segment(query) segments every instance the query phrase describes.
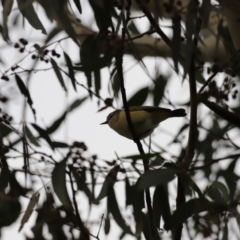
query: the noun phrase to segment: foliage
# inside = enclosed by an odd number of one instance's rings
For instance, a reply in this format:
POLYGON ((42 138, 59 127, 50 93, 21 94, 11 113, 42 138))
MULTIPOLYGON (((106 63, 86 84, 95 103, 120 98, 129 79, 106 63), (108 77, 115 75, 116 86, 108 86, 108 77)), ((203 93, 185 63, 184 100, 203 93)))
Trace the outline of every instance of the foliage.
POLYGON ((217 11, 215 3, 211 1, 205 1, 201 4, 194 0, 183 6, 172 1, 163 5, 160 0, 154 9, 139 0, 133 1, 112 1, 107 0, 71 1, 64 0, 38 1, 6 1, 2 1, 3 16, 0 28, 3 40, 9 49, 22 56, 19 61, 12 62, 7 68, 8 56, 1 55, 1 88, 6 90, 0 92, 0 154, 1 162, 0 185, 0 212, 2 217, 0 221, 0 232, 3 227, 10 229, 20 216, 19 231, 23 229, 34 211, 36 218, 31 229, 33 236, 25 239, 101 239, 104 234, 119 239, 137 238, 154 239, 200 239, 208 237, 212 239, 229 239, 234 235, 230 230, 239 234, 234 221, 240 224, 238 204, 239 192, 237 182, 239 178, 237 167, 240 158, 239 141, 235 136, 239 136, 240 108, 238 99, 239 73, 239 57, 226 26, 219 20, 215 35, 219 36, 218 41, 224 41, 228 58, 204 61, 199 46, 206 38, 202 29, 209 24, 210 9, 217 11), (144 148, 140 142, 136 141, 139 150, 138 154, 126 156, 122 153, 116 160, 110 159, 104 160, 94 154, 95 149, 88 149, 84 140, 58 141, 56 133, 66 124, 66 120, 76 109, 80 109, 87 99, 91 105, 95 104, 97 98, 99 112, 117 105, 125 107, 143 105, 150 99, 152 105, 157 106, 165 104, 171 108, 182 106, 189 113, 171 139, 167 148, 154 136, 148 147, 144 148), (43 124, 38 118, 38 110, 34 104, 34 93, 31 88, 34 73, 39 74, 45 71, 52 71, 62 92, 66 94, 84 89, 86 94, 77 98, 49 125, 43 124), (132 97, 126 98, 124 82, 126 76, 124 60, 127 54, 132 56, 131 60, 141 67, 150 80, 140 90, 136 79, 132 97), (172 68, 172 74, 161 73, 158 66, 153 74, 143 56, 163 57, 165 52, 170 51, 169 58, 161 58, 162 62, 172 68), (170 90, 174 92, 174 87, 181 82, 190 86, 180 97, 189 98, 185 103, 181 100, 173 102, 170 98, 168 86, 173 86, 170 90), (37 42, 26 37, 16 40, 13 32, 24 31, 28 33, 29 29, 41 30, 42 38, 37 42), (85 13, 87 6, 91 8, 94 32, 85 26, 75 17, 85 13), (147 39, 151 38, 158 44, 154 39, 157 35, 165 45, 165 51, 155 51, 153 46, 149 47, 147 39), (15 105, 11 87, 18 91, 18 109, 22 108, 20 118, 12 115, 11 108, 15 105), (162 30, 162 23, 171 23, 172 40, 162 30), (64 43, 74 43, 73 51, 79 53, 77 60, 73 58, 64 43), (108 97, 104 98, 100 95, 107 89, 106 80, 102 76, 102 71, 108 69, 108 97), (27 198, 29 202, 25 215, 21 216, 22 200, 27 198), (142 14, 148 23, 149 30, 142 32, 141 25, 142 14), (132 17, 132 9, 138 7, 138 17, 132 17), (98 208, 104 214, 101 219, 94 213, 98 208), (52 31, 44 22, 51 22, 52 31), (117 189, 120 185, 123 189, 121 194, 117 189), (12 164, 13 160, 18 160, 18 165, 12 164), (142 48, 138 45, 140 41, 144 42, 142 48), (31 115, 26 113, 29 107, 31 115), (104 202, 104 210, 100 208, 104 202), (95 218, 90 217, 92 211, 95 218), (115 228, 120 232, 117 236, 115 228), (45 14, 38 14, 41 10, 45 14))

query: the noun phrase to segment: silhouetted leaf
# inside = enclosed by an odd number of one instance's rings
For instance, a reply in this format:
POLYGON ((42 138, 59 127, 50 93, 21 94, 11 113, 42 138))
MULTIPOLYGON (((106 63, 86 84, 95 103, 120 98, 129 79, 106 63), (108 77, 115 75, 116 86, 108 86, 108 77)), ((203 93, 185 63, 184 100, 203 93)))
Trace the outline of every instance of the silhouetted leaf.
POLYGON ((154 106, 158 106, 160 103, 164 95, 165 89, 166 88, 169 77, 169 76, 160 75, 158 76, 157 77, 154 82, 155 84, 153 91, 153 102, 154 106))
POLYGON ((174 212, 171 217, 171 227, 165 226, 167 230, 176 228, 177 227, 183 223, 190 217, 194 214, 197 214, 204 211, 207 211, 215 209, 219 209, 220 211, 224 211, 225 208, 226 210, 226 205, 216 204, 215 204, 211 202, 206 199, 202 198, 198 198, 196 199, 192 199, 187 202, 180 205, 174 212))
POLYGON ((28 204, 26 211, 25 211, 23 216, 21 220, 20 226, 18 232, 20 232, 24 225, 29 219, 34 209, 34 208, 38 202, 40 194, 38 193, 34 193, 31 198, 28 204))
POLYGON ((35 118, 36 118, 35 114, 36 115, 35 109, 33 107, 33 102, 32 100, 29 92, 21 78, 16 74, 15 75, 16 81, 19 89, 23 95, 27 98, 27 102, 29 105, 33 113, 35 118))
POLYGON ((128 29, 131 33, 135 35, 139 35, 140 33, 133 21, 131 21, 128 25, 128 29))
POLYGON ((86 183, 86 175, 85 171, 82 170, 81 172, 77 172, 76 169, 72 169, 72 172, 77 184, 78 188, 78 190, 83 191, 86 195, 88 197, 90 205, 93 201, 93 196, 86 183))
POLYGON ((105 179, 100 192, 97 198, 96 197, 96 202, 100 201, 102 199, 108 195, 108 192, 109 188, 113 186, 116 180, 117 175, 120 168, 120 167, 121 166, 117 165, 113 167, 109 172, 105 178, 105 179))
POLYGON ((32 124, 32 126, 36 129, 40 136, 41 137, 45 139, 48 143, 53 150, 54 148, 53 144, 52 142, 46 130, 45 130, 41 128, 37 125, 36 124, 32 124))
POLYGON ((66 108, 68 109, 57 119, 53 122, 51 126, 47 128, 47 133, 50 134, 51 134, 57 130, 61 124, 65 119, 67 115, 67 113, 69 113, 81 105, 87 98, 88 97, 84 97, 84 98, 74 100, 70 106, 66 108))
POLYGON ((126 224, 123 218, 119 209, 119 207, 116 198, 114 190, 112 184, 111 187, 109 187, 107 195, 107 200, 108 212, 110 212, 113 216, 113 217, 117 224, 121 227, 123 231, 127 233, 132 234, 131 229, 126 224))
POLYGON ((82 44, 80 51, 80 56, 82 68, 77 67, 73 68, 84 72, 87 79, 87 84, 90 89, 92 86, 92 73, 94 73, 96 80, 95 78, 95 83, 96 93, 100 88, 100 72, 99 70, 109 65, 113 56, 113 55, 112 51, 105 51, 104 53, 103 49, 109 44, 108 42, 109 40, 105 38, 100 38, 94 35, 91 35, 86 38, 82 44))
POLYGON ((66 182, 66 164, 67 160, 65 159, 60 162, 56 164, 55 168, 53 169, 52 176, 52 183, 55 194, 57 195, 59 199, 65 207, 69 210, 73 211, 73 209, 71 201, 67 191, 66 182))
POLYGON ((50 60, 55 73, 61 85, 65 91, 67 91, 62 75, 57 64, 53 58, 50 59, 50 60))
POLYGON ((8 136, 12 131, 12 129, 7 125, 3 123, 0 123, 0 127, 1 137, 4 138, 8 136))
POLYGON ((143 104, 146 100, 148 95, 149 89, 150 88, 146 87, 144 88, 143 88, 137 92, 129 99, 128 104, 130 106, 139 106, 143 105, 143 104))
POLYGON ((110 231, 111 225, 111 223, 109 217, 110 216, 107 216, 104 221, 104 232, 107 236, 110 231))
POLYGON ((4 193, 5 188, 7 187, 9 182, 10 176, 10 172, 6 161, 2 161, 2 164, 0 178, 0 192, 3 193, 4 193))
POLYGON ((27 2, 24 0, 17 0, 18 4, 18 8, 21 13, 28 21, 31 26, 38 30, 42 30, 42 33, 45 34, 47 33, 44 27, 39 19, 37 14, 36 14, 35 10, 31 1, 27 1, 27 2))
POLYGON ((74 0, 74 2, 80 14, 82 14, 82 10, 80 0, 74 0))
POLYGON ((26 124, 25 126, 25 133, 27 137, 30 141, 30 142, 36 146, 38 146, 39 148, 40 145, 37 140, 36 137, 35 137, 27 126, 26 124))
POLYGON ((45 39, 45 44, 46 44, 56 36, 58 35, 56 34, 58 34, 62 31, 64 31, 59 27, 54 27, 48 34, 46 41, 45 39))
POLYGON ((148 188, 153 186, 157 186, 163 184, 165 184, 171 181, 175 178, 177 171, 176 169, 156 169, 158 170, 153 170, 146 172, 141 176, 139 178, 139 183, 138 188, 141 189, 148 188))
POLYGON ((66 143, 57 141, 53 141, 52 144, 55 150, 55 148, 69 148, 69 145, 66 143))
POLYGON ((89 0, 89 2, 93 10, 96 22, 99 29, 99 30, 103 30, 105 31, 110 27, 113 25, 111 18, 111 17, 115 12, 115 11, 112 5, 112 2, 111 2, 104 0, 100 0, 96 1, 92 0, 89 0))
POLYGON ((73 67, 72 62, 69 56, 64 52, 64 55, 66 63, 68 67, 68 73, 72 83, 74 89, 76 92, 76 81, 73 67))
POLYGON ((164 221, 165 225, 169 226, 170 222, 170 218, 171 214, 168 195, 168 190, 167 185, 160 185, 158 186, 157 186, 154 192, 153 199, 153 221, 156 227, 159 228, 160 228, 160 219, 161 215, 164 221))
POLYGON ((216 181, 214 181, 211 185, 207 187, 207 191, 206 192, 210 198, 211 197, 214 201, 221 203, 227 203, 228 199, 229 199, 229 195, 228 190, 224 184, 220 182, 216 181))
POLYGON ((181 17, 179 16, 177 16, 172 18, 173 30, 172 47, 173 58, 174 64, 175 69, 178 74, 178 64, 181 52, 180 50, 181 42, 181 17))

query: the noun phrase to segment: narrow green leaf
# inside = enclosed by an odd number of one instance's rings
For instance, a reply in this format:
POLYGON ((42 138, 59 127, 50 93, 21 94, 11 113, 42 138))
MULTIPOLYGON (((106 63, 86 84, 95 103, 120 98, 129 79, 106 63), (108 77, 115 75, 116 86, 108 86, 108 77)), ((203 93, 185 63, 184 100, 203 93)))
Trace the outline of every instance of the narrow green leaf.
POLYGON ((219 208, 220 209, 224 210, 226 207, 225 205, 221 205, 215 204, 211 202, 206 199, 202 198, 198 198, 196 199, 192 199, 185 203, 181 204, 173 214, 172 213, 171 220, 171 227, 167 226, 164 227, 167 229, 167 230, 176 228, 177 227, 182 224, 190 217, 194 214, 197 214, 204 211, 207 211, 219 208))
POLYGON ((146 100, 148 95, 149 89, 150 88, 146 87, 141 89, 133 95, 128 102, 128 105, 131 106, 139 106, 143 105, 143 104, 146 100))
POLYGON ((24 128, 27 137, 32 144, 34 144, 34 145, 39 147, 40 145, 37 140, 36 137, 35 137, 27 126, 26 124, 25 126, 25 130, 24 128))
POLYGON ((29 219, 34 209, 34 208, 38 202, 40 195, 39 193, 34 193, 31 198, 28 204, 26 211, 25 211, 21 221, 20 226, 18 232, 20 232, 24 225, 29 219))
POLYGON ((109 216, 107 216, 104 221, 104 232, 107 236, 109 234, 111 226, 111 222, 110 221, 109 216))
POLYGON ((165 89, 166 87, 170 76, 158 75, 155 80, 154 82, 155 84, 153 91, 153 102, 154 106, 158 106, 159 105, 161 101, 164 96, 165 89))
POLYGON ((101 81, 100 70, 95 70, 94 72, 94 76, 95 90, 96 95, 99 95, 99 92, 101 88, 101 81))
POLYGON ((111 187, 109 187, 107 195, 107 201, 108 211, 112 214, 114 219, 118 225, 122 228, 123 231, 132 235, 132 233, 130 227, 126 225, 126 224, 121 214, 116 198, 115 193, 112 185, 111 187))
POLYGON ((54 148, 69 148, 69 145, 66 143, 57 141, 53 141, 52 143, 54 148))
POLYGON ((0 123, 0 126, 1 138, 4 138, 8 136, 12 131, 12 129, 7 125, 3 123, 0 123))
POLYGON ((131 33, 135 35, 139 35, 140 33, 135 24, 134 25, 134 21, 131 21, 128 25, 128 29, 131 33))
POLYGON ((5 188, 8 186, 9 181, 10 177, 10 173, 7 162, 6 161, 2 161, 2 165, 0 177, 0 192, 3 193, 4 193, 5 188))
POLYGON ((156 169, 158 170, 153 170, 146 172, 141 176, 139 178, 139 183, 138 188, 141 189, 148 188, 153 186, 157 186, 163 184, 165 184, 171 181, 175 178, 177 171, 176 169, 156 169))
POLYGON ((32 126, 36 129, 40 136, 41 137, 44 139, 45 139, 52 149, 54 149, 53 143, 52 142, 46 130, 45 130, 41 128, 37 125, 36 124, 32 124, 32 126))
POLYGON ((68 67, 68 73, 72 83, 74 90, 77 91, 76 88, 76 81, 73 67, 72 62, 69 56, 64 52, 64 55, 66 63, 68 67))
POLYGON ((59 27, 54 27, 48 34, 46 41, 45 39, 45 44, 46 46, 48 42, 49 44, 50 40, 51 40, 56 36, 58 36, 56 35, 63 31, 64 30, 59 27))
POLYGON ((170 221, 171 213, 169 202, 168 191, 167 185, 160 185, 156 187, 153 198, 153 220, 157 228, 160 228, 160 217, 162 216, 163 219, 166 226, 168 226, 170 225, 170 221))
POLYGON ((27 102, 29 105, 33 113, 35 118, 36 118, 36 112, 34 108, 33 107, 33 102, 32 100, 29 92, 21 78, 16 74, 15 75, 16 81, 19 89, 22 94, 27 98, 27 102))
POLYGON ((92 203, 93 201, 93 195, 88 187, 86 183, 86 175, 85 171, 77 172, 76 169, 72 169, 72 172, 77 184, 78 188, 78 190, 83 191, 85 193, 89 200, 89 203, 92 203))
POLYGON ((55 73, 61 85, 65 91, 67 91, 64 81, 64 80, 57 64, 53 58, 50 59, 50 60, 55 73))
POLYGON ((180 52, 181 38, 181 17, 177 16, 172 18, 173 30, 172 48, 173 57, 174 65, 176 71, 178 74, 178 64, 180 56, 180 52))
POLYGON ((212 198, 215 201, 221 203, 227 203, 227 202, 229 198, 229 193, 227 188, 223 183, 216 181, 214 181, 209 187, 208 185, 207 192, 208 196, 212 198))
POLYGON ((55 194, 57 195, 59 199, 65 207, 69 210, 73 211, 73 209, 71 201, 67 191, 66 182, 66 164, 67 160, 65 159, 58 163, 57 163, 52 173, 52 183, 55 194))
POLYGON ((33 6, 32 1, 18 0, 17 0, 18 4, 18 7, 21 13, 28 21, 31 26, 38 30, 42 30, 42 33, 47 34, 47 33, 44 27, 38 17, 33 6))
POLYGON ((63 114, 51 124, 51 126, 47 128, 47 133, 50 134, 51 134, 57 130, 65 119, 67 115, 67 113, 69 113, 81 105, 87 98, 88 97, 82 97, 84 98, 74 100, 63 114))
POLYGON ((108 195, 109 188, 113 186, 116 180, 117 175, 120 168, 120 167, 121 166, 117 165, 113 167, 109 172, 105 178, 105 179, 99 194, 97 198, 96 197, 96 202, 98 202, 102 199, 108 195))

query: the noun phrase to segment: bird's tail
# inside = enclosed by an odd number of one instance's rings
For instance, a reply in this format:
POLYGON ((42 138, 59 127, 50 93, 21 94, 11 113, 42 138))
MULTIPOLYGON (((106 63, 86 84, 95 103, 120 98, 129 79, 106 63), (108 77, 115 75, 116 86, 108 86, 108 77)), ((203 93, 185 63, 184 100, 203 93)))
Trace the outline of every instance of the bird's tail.
POLYGON ((183 108, 179 109, 173 110, 170 112, 172 113, 172 117, 183 117, 187 115, 185 109, 181 109, 183 108))

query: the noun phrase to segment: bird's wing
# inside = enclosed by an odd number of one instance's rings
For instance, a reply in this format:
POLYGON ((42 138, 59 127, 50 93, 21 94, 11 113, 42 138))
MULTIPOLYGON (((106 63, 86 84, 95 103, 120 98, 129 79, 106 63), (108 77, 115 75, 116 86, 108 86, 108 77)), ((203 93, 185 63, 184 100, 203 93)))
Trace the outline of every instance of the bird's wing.
POLYGON ((149 113, 146 111, 140 110, 138 111, 130 111, 131 120, 133 124, 142 123, 148 119, 149 117, 149 113))

